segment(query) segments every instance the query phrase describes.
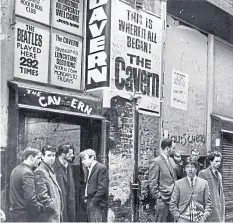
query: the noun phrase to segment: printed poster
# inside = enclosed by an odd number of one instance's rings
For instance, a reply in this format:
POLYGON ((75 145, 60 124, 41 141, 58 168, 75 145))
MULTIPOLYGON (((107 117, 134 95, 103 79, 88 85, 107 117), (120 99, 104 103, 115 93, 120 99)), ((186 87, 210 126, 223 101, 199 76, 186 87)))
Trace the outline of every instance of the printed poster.
POLYGON ((172 107, 183 110, 187 110, 188 94, 188 74, 175 70, 173 70, 172 72, 172 76, 171 95, 171 107, 172 107))
POLYGON ((49 29, 38 24, 21 19, 17 18, 15 29, 15 62, 14 73, 16 77, 28 80, 36 81, 44 83, 47 83, 48 77, 48 68, 49 46, 49 29))
POLYGON ((46 24, 49 24, 50 8, 50 0, 16 0, 16 14, 24 17, 30 19, 46 24))
POLYGON ((52 40, 51 63, 51 83, 55 85, 75 89, 77 90, 80 89, 81 79, 81 71, 82 49, 82 39, 77 37, 59 32, 54 32, 52 35, 52 40))
POLYGON ((57 28, 61 30, 64 30, 71 33, 82 36, 83 35, 82 31, 83 19, 83 0, 52 0, 52 25, 57 28))

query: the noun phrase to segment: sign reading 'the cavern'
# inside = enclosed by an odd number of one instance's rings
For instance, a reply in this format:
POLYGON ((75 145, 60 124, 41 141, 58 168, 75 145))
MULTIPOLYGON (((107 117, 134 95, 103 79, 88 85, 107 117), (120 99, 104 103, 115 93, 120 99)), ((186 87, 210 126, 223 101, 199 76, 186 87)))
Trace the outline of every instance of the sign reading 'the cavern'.
POLYGON ((125 3, 120 1, 112 1, 112 7, 111 22, 111 33, 111 84, 117 92, 134 93, 136 92, 142 95, 143 109, 153 111, 159 113, 160 109, 160 88, 161 66, 162 33, 162 20, 159 18, 143 11, 137 10, 125 3), (155 103, 152 106, 151 103, 155 103))
POLYGON ((110 40, 109 36, 110 32, 110 8, 109 4, 110 0, 87 0, 87 17, 86 28, 87 32, 86 51, 86 89, 92 89, 102 87, 109 87, 110 69, 110 59, 109 55, 110 49, 110 40))

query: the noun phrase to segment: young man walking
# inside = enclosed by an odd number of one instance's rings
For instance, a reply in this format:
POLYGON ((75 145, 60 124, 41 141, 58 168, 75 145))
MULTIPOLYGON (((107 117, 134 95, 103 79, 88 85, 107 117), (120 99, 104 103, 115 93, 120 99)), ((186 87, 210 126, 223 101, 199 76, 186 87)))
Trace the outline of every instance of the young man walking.
POLYGON ((219 170, 221 164, 221 160, 222 156, 221 153, 217 152, 211 152, 208 157, 209 162, 210 160, 210 165, 207 169, 200 171, 199 175, 198 176, 208 181, 208 182, 210 189, 212 201, 212 214, 208 217, 207 221, 210 222, 224 222, 225 220, 225 199, 223 191, 222 180, 222 176, 219 170))
POLYGON ((197 168, 197 163, 190 159, 185 165, 185 171, 187 176, 175 182, 175 186, 172 195, 170 203, 170 210, 174 218, 178 222, 205 222, 211 213, 211 197, 209 187, 207 181, 196 176, 197 168))

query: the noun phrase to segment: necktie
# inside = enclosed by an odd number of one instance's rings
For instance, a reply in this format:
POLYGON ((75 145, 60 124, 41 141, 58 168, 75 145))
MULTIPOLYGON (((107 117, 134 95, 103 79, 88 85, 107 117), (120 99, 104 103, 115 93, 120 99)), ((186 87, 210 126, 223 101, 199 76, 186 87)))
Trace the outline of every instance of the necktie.
POLYGON ((167 160, 170 172, 171 172, 173 177, 174 177, 174 174, 171 162, 168 156, 167 159, 167 160))
POLYGON ((193 179, 190 180, 192 181, 190 181, 192 193, 193 193, 194 187, 193 183, 193 179))

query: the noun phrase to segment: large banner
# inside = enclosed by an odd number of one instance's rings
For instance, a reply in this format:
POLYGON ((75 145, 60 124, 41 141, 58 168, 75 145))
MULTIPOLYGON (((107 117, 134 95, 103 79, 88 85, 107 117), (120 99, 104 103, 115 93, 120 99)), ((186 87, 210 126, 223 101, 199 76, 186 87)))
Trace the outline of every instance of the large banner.
POLYGON ((111 38, 111 85, 117 91, 121 94, 124 92, 124 94, 133 94, 138 93, 141 97, 139 106, 143 109, 148 111, 152 111, 156 113, 160 113, 160 88, 161 66, 162 33, 162 20, 159 18, 143 11, 139 11, 120 1, 113 1, 111 19, 112 23, 111 38))
POLYGON ((16 0, 15 3, 16 10, 16 14, 42 23, 49 24, 50 8, 50 0, 16 0))
POLYGON ((86 89, 93 89, 103 87, 109 87, 110 69, 110 0, 101 0, 97 1, 89 0, 87 2, 87 17, 86 28, 87 32, 86 45, 86 75, 85 77, 86 89))
POLYGON ((76 90, 80 89, 81 77, 81 72, 82 50, 82 39, 71 35, 66 34, 57 31, 52 34, 52 39, 51 62, 51 82, 52 84, 64 87, 76 89, 76 90))
POLYGON ((83 0, 52 0, 52 25, 57 28, 61 30, 64 30, 71 33, 82 36, 83 10, 83 0))
POLYGON ((30 80, 47 83, 48 79, 48 66, 49 44, 49 29, 38 24, 30 22, 29 21, 17 18, 16 22, 15 41, 15 50, 14 71, 15 77, 30 80))

